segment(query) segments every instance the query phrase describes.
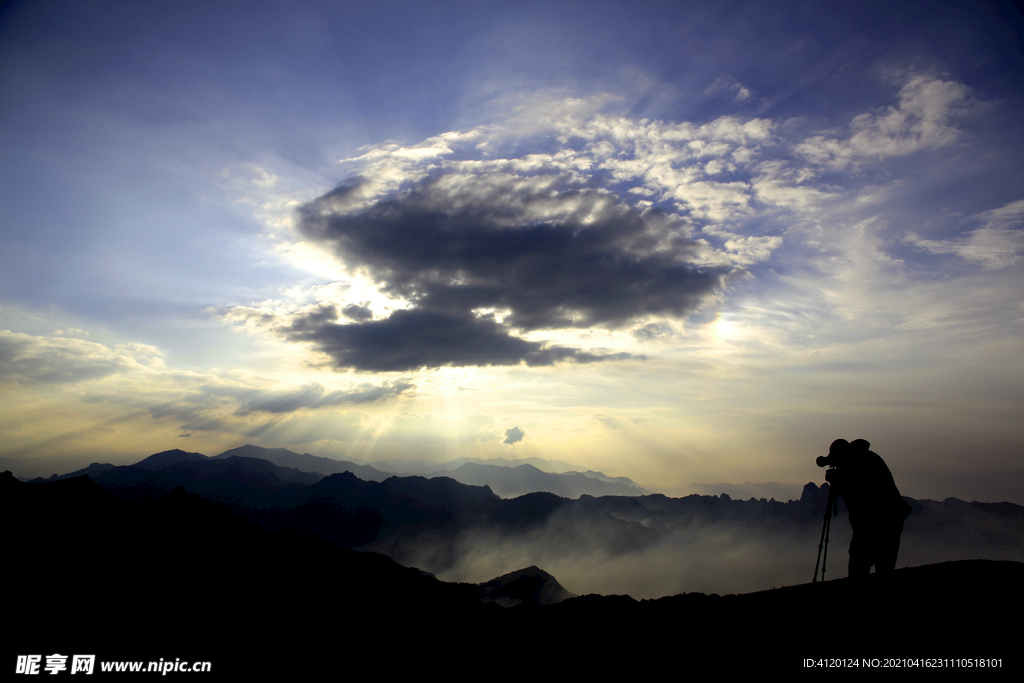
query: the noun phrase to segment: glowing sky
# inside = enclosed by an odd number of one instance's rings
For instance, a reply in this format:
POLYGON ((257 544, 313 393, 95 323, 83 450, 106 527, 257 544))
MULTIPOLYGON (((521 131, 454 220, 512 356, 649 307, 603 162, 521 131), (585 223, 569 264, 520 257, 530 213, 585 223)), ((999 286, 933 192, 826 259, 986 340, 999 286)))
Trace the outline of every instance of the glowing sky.
POLYGON ((124 464, 172 447, 212 454, 246 443, 353 459, 539 456, 616 474, 675 496, 694 491, 694 482, 780 482, 798 485, 822 478, 813 461, 834 438, 867 438, 889 464, 904 495, 1024 502, 1024 342, 1024 63, 1021 16, 1011 3, 611 2, 11 3, 0 20, 0 236, 0 460, 18 476, 50 475, 98 461, 124 464))

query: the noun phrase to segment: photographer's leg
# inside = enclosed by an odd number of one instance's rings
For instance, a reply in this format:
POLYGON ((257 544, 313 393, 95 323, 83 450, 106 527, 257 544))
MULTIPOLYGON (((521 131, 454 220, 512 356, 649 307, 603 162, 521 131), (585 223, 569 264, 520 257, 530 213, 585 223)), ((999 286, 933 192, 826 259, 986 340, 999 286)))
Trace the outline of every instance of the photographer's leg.
POLYGON ((865 543, 864 534, 859 534, 855 528, 852 538, 849 553, 848 575, 851 579, 864 577, 870 573, 870 568, 873 562, 869 552, 869 544, 865 543))

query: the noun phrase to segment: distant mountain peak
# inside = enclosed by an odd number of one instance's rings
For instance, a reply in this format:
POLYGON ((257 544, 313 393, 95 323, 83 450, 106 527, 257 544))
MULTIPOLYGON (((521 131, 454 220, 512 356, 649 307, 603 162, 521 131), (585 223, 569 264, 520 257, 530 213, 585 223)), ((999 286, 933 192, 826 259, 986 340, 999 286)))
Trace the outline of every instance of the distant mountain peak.
POLYGON ((210 459, 209 457, 200 453, 187 452, 180 449, 173 449, 151 455, 136 463, 134 466, 142 469, 151 470, 158 470, 168 466, 176 464, 180 462, 202 462, 210 459))
POLYGON ((577 596, 561 586, 553 576, 535 565, 511 572, 480 585, 482 602, 495 602, 506 607, 527 603, 545 605, 554 604, 577 596))

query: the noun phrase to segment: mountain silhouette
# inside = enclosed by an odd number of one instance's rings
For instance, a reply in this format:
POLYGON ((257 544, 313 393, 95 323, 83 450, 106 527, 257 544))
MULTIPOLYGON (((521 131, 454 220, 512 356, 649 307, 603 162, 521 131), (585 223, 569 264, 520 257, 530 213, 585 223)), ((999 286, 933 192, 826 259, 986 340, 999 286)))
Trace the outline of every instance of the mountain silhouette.
POLYGON ((202 454, 183 451, 179 449, 174 449, 151 455, 145 458, 134 465, 136 467, 148 470, 159 470, 165 467, 183 462, 205 462, 209 458, 202 454))
POLYGON ((487 485, 498 495, 504 498, 513 498, 530 493, 545 492, 568 498, 577 498, 581 495, 641 495, 647 492, 634 485, 591 476, 577 472, 554 474, 545 472, 530 464, 525 464, 509 467, 481 463, 467 462, 456 468, 444 471, 446 475, 463 483, 477 485, 487 485))
MULTIPOLYGON (((621 496, 580 496, 576 499, 540 492, 502 500, 489 486, 466 485, 447 477, 389 477, 382 481, 364 481, 350 472, 323 477, 232 452, 272 453, 276 450, 248 447, 211 458, 178 450, 150 456, 142 462, 172 462, 159 470, 96 466, 95 482, 120 498, 160 500, 178 486, 222 505, 266 531, 297 530, 350 549, 374 551, 446 579, 479 581, 530 564, 550 569, 577 592, 627 592, 637 597, 653 598, 685 590, 739 592, 805 581, 806 547, 817 547, 829 485, 806 484, 799 501, 735 500, 726 495, 671 498, 660 494, 621 496), (718 556, 738 558, 716 568, 718 556)), ((1024 557, 1024 508, 1008 503, 968 503, 954 499, 924 502, 906 498, 913 511, 906 524, 899 567, 953 560, 982 558, 1021 561, 1024 557)), ((842 521, 832 526, 831 551, 827 556, 828 578, 844 575, 851 528, 842 521)), ((846 515, 844 503, 839 502, 840 518, 846 515)))
POLYGON ((523 604, 551 605, 577 596, 563 588, 554 577, 536 566, 530 566, 501 576, 480 585, 480 600, 484 602, 495 602, 505 607, 510 607, 523 604))
MULTIPOLYGON (((855 659, 860 667, 881 667, 885 658, 996 658, 1005 669, 1015 666, 1016 632, 1006 624, 1019 599, 1024 563, 968 560, 904 569, 856 583, 842 579, 740 595, 690 593, 643 601, 622 595, 568 597, 553 576, 534 566, 479 584, 446 583, 377 554, 354 552, 300 530, 270 532, 180 487, 158 500, 117 498, 86 477, 34 484, 19 482, 8 472, 0 476, 0 498, 12 553, 5 564, 5 608, 18 620, 4 647, 14 653, 98 653, 100 659, 156 660, 163 657, 210 661, 223 676, 323 675, 353 660, 382 663, 400 671, 434 660, 517 665, 510 653, 556 652, 549 669, 589 672, 647 657, 675 657, 681 662, 715 662, 736 671, 763 672, 766 667, 807 668, 804 660, 855 659)), ((392 491, 396 500, 411 492, 439 500, 450 483, 442 482, 434 489, 415 479, 392 491)), ((557 501, 539 494, 520 509, 542 515, 557 501)), ((359 487, 352 477, 334 484, 359 487)))
POLYGON ((381 481, 393 475, 376 469, 371 466, 312 455, 307 453, 299 454, 283 448, 264 448, 252 445, 247 445, 232 449, 213 457, 213 459, 222 459, 234 456, 262 459, 284 468, 290 468, 323 476, 342 473, 349 471, 361 479, 369 481, 381 481))

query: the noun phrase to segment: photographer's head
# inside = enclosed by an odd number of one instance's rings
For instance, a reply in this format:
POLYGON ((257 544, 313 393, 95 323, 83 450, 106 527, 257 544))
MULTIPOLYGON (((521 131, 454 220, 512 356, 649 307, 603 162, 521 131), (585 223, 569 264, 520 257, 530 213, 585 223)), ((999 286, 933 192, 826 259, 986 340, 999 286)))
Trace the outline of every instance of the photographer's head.
POLYGON ((836 455, 843 456, 850 450, 851 444, 844 439, 836 439, 831 445, 829 451, 829 456, 830 458, 836 455))
POLYGON ((816 464, 820 467, 824 467, 828 466, 835 467, 844 462, 851 449, 851 444, 844 439, 837 439, 831 444, 828 456, 821 456, 816 459, 816 464))

